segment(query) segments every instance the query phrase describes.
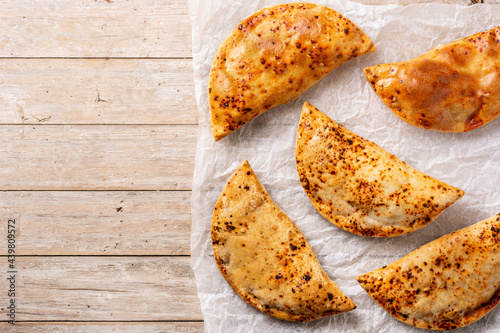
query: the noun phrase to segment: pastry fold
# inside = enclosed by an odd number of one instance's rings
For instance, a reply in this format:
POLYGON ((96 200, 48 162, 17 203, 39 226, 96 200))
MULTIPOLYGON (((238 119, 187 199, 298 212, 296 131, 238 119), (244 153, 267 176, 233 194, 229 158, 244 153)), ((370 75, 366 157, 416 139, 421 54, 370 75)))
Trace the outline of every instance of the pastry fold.
POLYGON ((296 154, 296 165, 300 181, 311 202, 321 215, 337 227, 358 235, 378 237, 391 237, 410 233, 427 225, 464 194, 462 190, 438 180, 411 167, 374 143, 359 136, 335 122, 306 101, 303 107, 297 133, 296 154))
POLYGON ((497 118, 500 114, 500 26, 489 31, 481 32, 447 44, 439 46, 416 58, 408 61, 378 65, 363 69, 366 78, 375 92, 390 110, 403 120, 415 126, 431 130, 446 132, 466 132, 479 127, 497 118))
POLYGON ((215 207, 212 219, 211 234, 215 260, 222 274, 238 295, 249 304, 260 311, 275 318, 292 321, 308 321, 352 310, 356 306, 327 275, 321 266, 313 250, 299 229, 293 222, 272 200, 247 161, 243 161, 228 181, 215 207))
POLYGON ((242 21, 238 25, 222 44, 218 50, 211 69, 208 87, 208 95, 211 114, 211 125, 214 139, 218 141, 259 115, 275 107, 293 100, 311 87, 334 69, 352 59, 374 50, 374 45, 361 29, 341 14, 325 6, 311 3, 287 3, 265 8, 242 21))
POLYGON ((419 328, 443 330, 455 329, 466 326, 478 320, 495 307, 500 300, 500 214, 499 214, 475 224, 444 236, 423 246, 391 264, 357 277, 357 281, 376 302, 395 318, 405 323, 419 328))

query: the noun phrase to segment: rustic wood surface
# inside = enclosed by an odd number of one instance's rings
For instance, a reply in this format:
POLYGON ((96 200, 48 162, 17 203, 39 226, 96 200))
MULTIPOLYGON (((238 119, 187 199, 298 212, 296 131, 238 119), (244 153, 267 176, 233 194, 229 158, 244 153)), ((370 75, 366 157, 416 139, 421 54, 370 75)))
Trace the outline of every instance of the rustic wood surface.
MULTIPOLYGON (((0 138, 0 238, 4 244, 0 249, 1 332, 203 332, 203 321, 193 275, 189 264, 190 204, 198 115, 194 95, 191 50, 191 35, 187 0, 110 1, 110 0, 0 1, 0 138), (7 221, 16 220, 16 327, 8 323, 8 272, 7 221)), ((403 0, 357 0, 366 4, 430 2, 403 0)), ((499 3, 499 0, 467 1, 435 0, 441 3, 499 3)))

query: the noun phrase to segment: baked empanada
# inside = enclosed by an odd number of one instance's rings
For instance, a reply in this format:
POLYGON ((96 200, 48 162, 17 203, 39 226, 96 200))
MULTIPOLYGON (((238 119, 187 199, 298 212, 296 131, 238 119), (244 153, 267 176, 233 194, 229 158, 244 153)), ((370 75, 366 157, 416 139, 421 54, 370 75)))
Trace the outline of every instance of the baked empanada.
POLYGON ((446 184, 411 167, 375 144, 349 131, 306 102, 303 107, 297 135, 296 154, 296 164, 300 181, 310 200, 319 213, 334 225, 352 233, 365 236, 384 237, 398 236, 412 232, 428 224, 464 194, 462 190, 446 184))
POLYGON ((385 104, 401 119, 413 125, 430 130, 449 132, 463 132, 473 130, 495 119, 500 113, 500 27, 496 27, 490 31, 478 33, 451 43, 439 46, 424 54, 412 60, 402 62, 386 64, 365 68, 364 72, 373 89, 385 104))
POLYGON ((358 282, 376 302, 395 318, 405 323, 419 328, 445 330, 454 329, 466 326, 478 320, 496 306, 500 300, 500 214, 468 227, 444 236, 421 247, 395 262, 366 274, 357 277, 358 282))
POLYGON ((292 3, 278 5, 263 9, 242 21, 222 44, 218 50, 211 69, 208 87, 208 95, 211 112, 211 124, 214 140, 219 140, 259 115, 275 107, 293 100, 315 84, 335 68, 352 59, 374 50, 374 45, 364 32, 344 16, 326 6, 309 3, 292 3))
POLYGON ((310 245, 298 228, 280 208, 274 203, 246 160, 243 161, 228 181, 215 207, 212 219, 211 234, 215 260, 222 274, 239 296, 249 304, 264 313, 277 318, 292 321, 308 321, 355 309, 355 304, 341 292, 337 285, 326 275, 310 245))

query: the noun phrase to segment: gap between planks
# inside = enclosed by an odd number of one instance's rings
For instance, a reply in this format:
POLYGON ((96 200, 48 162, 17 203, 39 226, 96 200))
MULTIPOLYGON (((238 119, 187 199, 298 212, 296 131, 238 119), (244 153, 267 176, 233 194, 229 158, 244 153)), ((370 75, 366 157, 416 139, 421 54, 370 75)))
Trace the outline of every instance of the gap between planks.
POLYGON ((47 322, 41 321, 17 322, 15 326, 5 323, 0 323, 0 329, 2 332, 29 333, 51 332, 56 333, 62 332, 83 333, 93 333, 97 332, 104 333, 114 333, 118 332, 123 333, 151 332, 160 333, 171 333, 169 332, 185 333, 204 332, 203 321, 194 321, 141 321, 137 322, 121 321, 116 321, 105 322, 101 321, 89 322, 77 322, 55 321, 47 322))
POLYGON ((10 57, 6 56, 4 57, 0 56, 0 60, 4 59, 7 60, 193 60, 193 56, 179 57, 107 57, 109 56, 103 57, 98 57, 100 56, 92 57, 85 57, 73 56, 59 57, 55 56, 51 57, 10 57))

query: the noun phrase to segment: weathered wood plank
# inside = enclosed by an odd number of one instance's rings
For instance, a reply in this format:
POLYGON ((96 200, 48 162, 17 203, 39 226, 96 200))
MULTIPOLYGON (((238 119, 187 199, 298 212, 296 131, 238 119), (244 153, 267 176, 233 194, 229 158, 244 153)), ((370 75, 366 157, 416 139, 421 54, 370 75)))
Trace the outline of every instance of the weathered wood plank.
POLYGON ((76 333, 93 333, 97 332, 102 333, 136 333, 140 332, 153 333, 170 333, 174 332, 181 333, 185 333, 204 332, 203 322, 166 322, 134 323, 106 322, 84 323, 51 323, 29 322, 19 322, 14 326, 7 323, 0 323, 0 331, 8 333, 48 333, 46 332, 57 333, 67 332, 76 333))
POLYGON ((139 60, 135 59, 119 60, 73 59, 0 59, 0 120, 0 124, 44 123, 49 124, 198 124, 198 114, 194 92, 192 65, 192 60, 139 60))
MULTIPOLYGON (((7 239, 7 223, 9 219, 15 221, 16 254, 21 255, 190 255, 189 241, 191 227, 190 204, 191 191, 113 192, 76 191, 38 192, 15 192, 0 192, 0 239, 7 239)), ((7 255, 7 246, 0 246, 0 255, 7 255)))
MULTIPOLYGON (((202 320, 201 310, 196 292, 194 277, 189 265, 189 257, 135 257, 17 257, 15 263, 15 288, 16 320, 25 321, 154 321, 202 320)), ((1 315, 3 321, 7 318, 7 307, 10 301, 7 295, 9 287, 7 258, 0 257, 2 276, 0 283, 0 288, 4 293, 1 315)))
POLYGON ((197 126, 129 126, 35 125, 2 125, 0 129, 0 136, 2 140, 0 147, 0 190, 191 190, 197 130, 197 126))
POLYGON ((0 1, 0 57, 190 57, 191 50, 190 24, 186 0, 103 1, 87 0, 78 1, 64 0, 42 0, 36 1, 25 0, 21 1, 0 1))

